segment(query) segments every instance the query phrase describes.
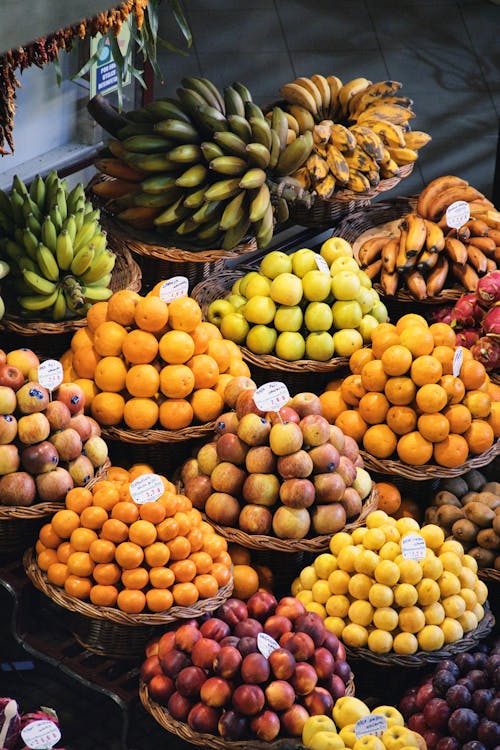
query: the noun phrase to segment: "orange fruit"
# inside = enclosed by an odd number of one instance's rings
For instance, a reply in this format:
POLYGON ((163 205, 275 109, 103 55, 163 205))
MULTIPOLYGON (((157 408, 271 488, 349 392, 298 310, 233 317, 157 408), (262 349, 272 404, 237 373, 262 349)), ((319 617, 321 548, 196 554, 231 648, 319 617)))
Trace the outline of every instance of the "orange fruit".
MULTIPOLYGON (((48 522, 42 526, 39 532, 39 539, 44 546, 44 547, 52 549, 57 549, 62 542, 63 542, 63 538, 56 533, 53 528, 52 523, 48 522)), ((70 532, 66 538, 69 538, 71 531, 70 532)))
MULTIPOLYGON (((52 531, 61 539, 69 539, 73 531, 80 526, 80 516, 73 510, 64 509, 56 512, 51 520, 52 531)), ((42 539, 42 542, 49 547, 52 545, 48 544, 42 539)))
POLYGON ((416 402, 418 407, 422 412, 431 414, 441 411, 447 404, 447 394, 443 387, 437 384, 427 384, 422 386, 417 390, 416 397, 416 402))
POLYGON ((155 525, 149 521, 139 519, 130 525, 129 530, 129 537, 130 541, 142 547, 145 547, 155 542, 157 537, 157 531, 155 525))
POLYGON ((131 541, 126 541, 121 543, 116 547, 115 556, 116 561, 122 569, 130 569, 138 567, 142 564, 144 557, 144 552, 141 546, 131 541))
POLYGON ((148 610, 154 613, 158 613, 166 611, 173 605, 173 596, 169 589, 162 589, 152 588, 146 592, 146 603, 148 610))
POLYGON ((384 389, 384 393, 391 404, 401 406, 409 405, 414 399, 416 391, 416 387, 411 378, 403 376, 398 377, 392 377, 387 380, 384 389))
POLYGON ((455 404, 461 402, 465 393, 465 388, 461 379, 450 374, 446 374, 441 377, 438 382, 444 389, 446 391, 448 399, 448 404, 455 404))
POLYGON ((393 484, 389 482, 376 482, 375 487, 377 498, 377 508, 385 512, 390 515, 394 514, 399 508, 401 504, 401 494, 399 489, 393 484))
POLYGON ((243 376, 250 377, 251 373, 250 369, 246 362, 240 358, 232 357, 228 373, 234 377, 243 376))
POLYGON ((94 530, 82 527, 78 527, 71 533, 70 540, 70 544, 75 551, 88 552, 92 542, 99 538, 94 530))
POLYGON ((444 414, 438 413, 427 413, 421 415, 418 419, 417 426, 418 430, 426 440, 428 440, 434 443, 443 441, 448 435, 450 431, 450 425, 448 420, 444 414))
POLYGON ((142 591, 134 589, 124 589, 117 594, 118 595, 116 604, 119 609, 127 613, 134 614, 139 614, 146 608, 146 596, 142 591))
POLYGON ((111 426, 119 424, 122 421, 125 403, 125 400, 120 393, 105 391, 97 394, 94 398, 91 405, 91 416, 100 424, 106 426, 111 426))
POLYGON ((115 506, 114 504, 111 514, 111 516, 114 520, 115 518, 127 524, 131 524, 139 518, 140 511, 138 506, 134 502, 128 501, 119 501, 115 506))
POLYGON ((417 416, 414 410, 407 406, 398 406, 396 405, 389 408, 386 414, 385 420, 390 429, 398 435, 402 435, 411 432, 416 429, 417 421, 417 416))
POLYGON ((495 439, 500 437, 500 401, 492 401, 491 406, 490 414, 487 420, 489 425, 492 427, 495 439))
POLYGON ((155 296, 141 297, 136 306, 134 316, 135 323, 140 329, 154 333, 158 333, 162 331, 167 324, 169 317, 169 305, 159 297, 155 296))
POLYGON ((59 562, 66 564, 68 558, 71 553, 75 551, 69 542, 65 541, 60 544, 56 550, 57 554, 57 558, 59 562))
POLYGON ((122 353, 128 363, 135 364, 147 364, 153 361, 158 353, 158 341, 152 333, 138 329, 133 329, 127 333, 122 345, 122 353))
POLYGON ((81 525, 87 528, 92 529, 97 531, 101 529, 104 523, 108 518, 108 514, 104 508, 96 506, 91 506, 83 510, 80 517, 81 525))
POLYGON ((396 448, 397 440, 396 434, 385 424, 376 424, 367 429, 363 436, 363 446, 366 451, 377 458, 387 458, 393 454, 396 448))
POLYGON ((93 380, 88 378, 77 378, 72 381, 68 382, 73 382, 81 388, 84 393, 85 401, 85 411, 86 413, 90 412, 90 406, 95 396, 98 393, 98 389, 93 380))
POLYGON ((86 317, 87 325, 91 332, 95 331, 98 326, 107 319, 107 311, 108 301, 102 301, 93 304, 87 312, 86 317))
MULTIPOLYGON (((209 572, 213 563, 211 556, 207 552, 201 551, 198 551, 191 553, 188 559, 195 563, 196 570, 197 574, 204 574, 209 572)), ((238 560, 233 558, 234 563, 238 563, 238 560)), ((244 562, 249 563, 250 557, 247 558, 249 559, 244 562)))
POLYGON ((123 360, 117 356, 107 356, 100 359, 95 368, 94 377, 95 383, 101 391, 119 392, 123 390, 125 386, 127 372, 127 368, 123 360))
POLYGON ((99 606, 114 607, 116 603, 118 595, 118 589, 112 585, 105 585, 97 584, 91 587, 89 596, 90 600, 94 605, 99 606))
POLYGON ((390 405, 387 399, 383 393, 375 392, 371 392, 364 395, 360 400, 358 406, 358 410, 360 415, 368 424, 372 425, 381 423, 385 421, 387 412, 389 409, 390 405))
MULTIPOLYGON (((73 335, 71 339, 70 347, 70 351, 74 354, 78 349, 92 347, 94 339, 93 331, 88 327, 78 328, 73 335)), ((65 359, 61 357, 61 361, 64 367, 65 359)), ((65 353, 69 355, 69 351, 65 353)))
POLYGON ((98 584, 105 585, 113 585, 119 582, 121 577, 121 570, 117 564, 113 562, 109 562, 107 563, 100 563, 96 564, 93 570, 93 578, 98 584))
POLYGON ((203 550, 209 553, 214 560, 223 552, 227 551, 228 544, 224 538, 213 532, 213 528, 210 533, 209 531, 205 538, 203 550))
POLYGON ((157 404, 153 399, 147 398, 140 398, 134 397, 125 402, 123 417, 125 423, 131 430, 144 430, 151 429, 157 423, 159 414, 159 408, 157 404))
POLYGON ((199 593, 200 598, 205 599, 213 598, 218 594, 219 586, 217 579, 212 574, 200 574, 194 578, 193 582, 199 593))
POLYGON ((362 383, 367 392, 374 391, 383 392, 388 379, 387 375, 385 372, 381 359, 375 359, 370 361, 363 366, 360 374, 362 383))
POLYGON ((358 412, 354 410, 345 410, 339 414, 335 421, 335 425, 341 429, 346 435, 348 435, 358 442, 361 442, 362 438, 368 427, 368 425, 358 412))
POLYGON ((412 313, 407 313, 402 316, 397 320, 396 324, 396 328, 399 333, 403 332, 407 327, 417 325, 425 327, 429 327, 424 317, 418 314, 412 313))
POLYGON ((234 581, 233 596, 245 600, 249 599, 259 588, 259 580, 257 571, 252 566, 243 564, 233 566, 233 577, 234 581))
POLYGON ((197 572, 195 563, 191 560, 187 559, 180 560, 171 562, 169 566, 174 574, 176 582, 187 582, 193 580, 197 572))
POLYGON ((170 327, 175 330, 187 331, 188 332, 193 331, 202 321, 202 314, 201 309, 197 302, 190 297, 181 297, 171 301, 168 306, 170 327))
POLYGON ((49 582, 56 586, 63 587, 66 579, 69 574, 66 564, 58 561, 53 563, 48 567, 46 572, 49 582))
POLYGON ((466 389, 469 390, 477 390, 485 383, 486 377, 486 371, 484 367, 479 361, 472 359, 463 360, 459 376, 463 382, 466 389))
POLYGON ((75 551, 68 557, 67 566, 69 574, 82 577, 87 577, 92 575, 95 565, 88 552, 75 551))
POLYGON ((121 581, 124 587, 128 589, 143 589, 149 584, 149 574, 147 569, 143 567, 125 570, 121 573, 121 581))
POLYGON ((156 525, 162 522, 166 516, 166 509, 160 501, 142 503, 139 507, 139 514, 141 519, 156 525))
POLYGON ((370 348, 364 347, 360 348, 352 354, 349 359, 349 366, 351 373, 356 374, 360 374, 363 367, 366 363, 375 359, 375 356, 370 348))
POLYGON ((171 587, 175 581, 175 577, 173 573, 170 569, 163 566, 158 567, 152 567, 149 571, 149 578, 152 587, 159 589, 166 589, 171 587))
POLYGON ((90 379, 94 377, 95 370, 98 363, 101 358, 92 345, 87 347, 79 347, 74 353, 72 359, 72 367, 79 378, 86 378, 90 379))
POLYGON ((91 578, 78 576, 70 573, 64 581, 64 590, 69 595, 82 600, 88 599, 92 586, 91 578))
POLYGON ((232 356, 234 356, 225 340, 213 339, 208 342, 207 354, 213 358, 216 362, 220 373, 223 373, 227 371, 230 365, 232 356))
POLYGON ((193 582, 184 582, 182 583, 175 583, 172 589, 172 593, 175 604, 179 606, 184 606, 184 607, 193 605, 199 598, 199 592, 193 582))
POLYGON ((392 345, 399 344, 400 338, 395 325, 388 323, 384 323, 378 325, 372 332, 372 350, 375 358, 380 359, 384 351, 392 345))
POLYGON ((407 347, 414 357, 429 355, 433 350, 435 345, 433 336, 428 327, 418 324, 406 326, 400 334, 400 343, 407 347))
POLYGON ((142 364, 138 365, 134 365, 127 371, 125 379, 125 387, 132 396, 138 397, 151 398, 155 396, 158 391, 160 382, 160 376, 156 368, 150 364, 142 364))
POLYGON ((184 536, 180 535, 172 539, 167 542, 167 545, 170 551, 170 560, 175 561, 180 560, 188 558, 191 552, 191 547, 188 539, 184 536))
POLYGON ((469 449, 469 453, 476 455, 486 452, 492 446, 495 439, 494 431, 491 425, 486 421, 482 419, 473 419, 470 426, 463 435, 467 442, 469 449))
POLYGON ((107 320, 100 324, 94 331, 94 336, 93 345, 98 354, 102 356, 119 356, 122 351, 122 345, 128 334, 126 328, 119 324, 113 321, 107 320))
POLYGON ((440 361, 431 355, 422 355, 414 359, 411 368, 411 377, 416 385, 421 386, 431 383, 437 383, 440 379, 442 375, 442 365, 440 361))
POLYGON ((175 430, 188 427, 193 421, 194 414, 193 409, 190 403, 184 399, 169 399, 160 404, 159 411, 159 421, 162 427, 168 430, 175 430))
POLYGON ((489 416, 491 409, 491 401, 489 393, 478 390, 469 390, 465 395, 462 402, 469 410, 473 419, 478 418, 486 418, 489 416))
POLYGON ((121 482, 128 481, 129 475, 127 469, 117 466, 110 466, 107 472, 107 477, 110 481, 117 482, 121 482))
POLYGON ((174 519, 177 523, 178 533, 181 537, 187 537, 187 535, 191 529, 191 521, 189 516, 185 512, 181 511, 177 511, 174 515, 174 519))
POLYGON ((195 389, 204 388, 210 388, 216 385, 219 377, 219 369, 216 360, 207 354, 203 354, 199 355, 195 355, 187 362, 187 366, 192 370, 195 380, 195 389))
POLYGON ((214 563, 209 573, 215 577, 220 587, 225 586, 230 581, 231 577, 231 572, 229 568, 221 563, 214 563))
POLYGON ((202 322, 192 331, 190 333, 194 343, 194 350, 193 354, 199 354, 206 353, 208 348, 209 338, 208 332, 205 330, 203 322, 202 322))
POLYGON ((138 293, 128 289, 123 289, 113 293, 106 303, 108 303, 106 316, 108 320, 114 321, 123 326, 131 326, 134 321, 134 313, 136 306, 141 299, 138 293))
POLYGON ((343 399, 340 390, 325 390, 319 397, 321 405, 321 413, 330 423, 334 423, 339 414, 347 409, 347 405, 343 399))
POLYGON ((224 395, 225 389, 228 383, 235 377, 228 373, 224 373, 219 376, 216 386, 214 388, 215 392, 219 394, 224 399, 224 395))
POLYGON ((400 344, 393 344, 385 349, 381 356, 382 365, 385 373, 390 376, 401 376, 409 371, 412 363, 412 354, 408 347, 400 344))
POLYGON ((198 528, 194 528, 187 533, 186 537, 189 541, 191 548, 191 552, 201 551, 204 543, 204 537, 202 531, 198 528))
POLYGON ((92 503, 92 494, 89 489, 81 487, 75 487, 68 492, 65 499, 66 508, 80 514, 84 508, 89 507, 92 503))
POLYGON ((109 540, 116 544, 126 541, 128 537, 128 526, 123 522, 117 519, 110 518, 104 522, 100 534, 101 538, 109 540))
POLYGON ((445 345, 439 345, 434 348, 432 352, 432 356, 436 358, 441 362, 443 375, 448 374, 453 374, 453 360, 455 353, 455 348, 445 345))
POLYGON ((357 374, 352 374, 345 377, 342 381, 340 388, 341 395, 346 404, 353 406, 357 406, 360 400, 367 392, 362 382, 361 375, 357 374))
POLYGON ((47 548, 38 554, 37 559, 38 565, 42 571, 47 571, 50 565, 59 561, 55 549, 47 548))
POLYGON ((403 463, 417 466, 426 464, 431 459, 433 452, 433 444, 427 440, 418 431, 414 431, 401 436, 398 441, 397 448, 398 456, 403 463))
POLYGON ((167 545, 160 541, 157 541, 147 546, 144 551, 146 563, 151 567, 158 567, 167 564, 170 558, 170 551, 167 546, 167 545))
POLYGON ((216 339, 223 339, 222 335, 219 329, 216 325, 211 323, 207 321, 203 321, 197 325, 195 330, 201 330, 207 336, 207 340, 216 339))
POLYGON ((153 468, 148 464, 144 463, 134 463, 129 469, 129 481, 132 482, 139 476, 146 474, 150 474, 154 472, 153 468))
POLYGON ((463 434, 470 426, 472 419, 471 413, 467 407, 460 403, 449 405, 443 412, 444 416, 448 419, 450 426, 450 430, 452 433, 463 434))
POLYGON ((171 518, 167 518, 157 526, 158 539, 164 542, 170 541, 175 538, 178 534, 178 523, 174 518, 170 517, 171 518))
POLYGON ((467 442, 463 436, 451 432, 445 440, 434 444, 434 460, 440 465, 448 468, 452 468, 460 466, 467 460, 469 450, 467 442))
POLYGON ((119 493, 115 484, 106 480, 101 480, 93 487, 93 505, 104 508, 107 511, 111 511, 119 500, 119 493))
POLYGON ((89 553, 93 561, 100 564, 109 563, 114 560, 115 552, 116 547, 114 543, 108 540, 98 539, 91 543, 89 549, 89 553))
POLYGON ((195 344, 190 334, 184 331, 170 330, 165 333, 159 340, 159 353, 162 359, 169 364, 183 364, 189 361, 194 353, 195 344))
POLYGON ((192 393, 190 400, 191 405, 193 410, 194 418, 203 423, 209 422, 214 420, 224 411, 224 401, 221 395, 211 388, 200 388, 192 393))
POLYGON ((451 326, 445 323, 437 322, 430 325, 429 329, 434 339, 435 346, 443 346, 456 347, 456 336, 455 332, 451 326))
POLYGON ((490 396, 492 403, 495 402, 500 402, 500 386, 490 381, 488 385, 488 392, 490 396))
POLYGON ((195 377, 191 369, 186 364, 170 364, 162 368, 159 374, 159 386, 162 393, 169 398, 182 399, 191 394, 195 385, 195 377))

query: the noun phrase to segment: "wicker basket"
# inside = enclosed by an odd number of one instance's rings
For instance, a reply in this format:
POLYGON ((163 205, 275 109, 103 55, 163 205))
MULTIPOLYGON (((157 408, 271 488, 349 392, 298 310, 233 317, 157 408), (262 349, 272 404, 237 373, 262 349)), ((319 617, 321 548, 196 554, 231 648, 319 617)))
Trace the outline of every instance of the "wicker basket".
MULTIPOLYGON (((332 372, 348 366, 348 357, 335 357, 325 362, 321 362, 307 359, 292 361, 287 361, 273 355, 256 355, 246 347, 240 346, 243 357, 251 369, 252 377, 258 385, 279 378, 296 393, 305 390, 321 393, 329 380, 332 372)), ((226 295, 235 281, 244 275, 244 271, 226 271, 218 274, 216 278, 204 281, 196 285, 190 295, 198 302, 205 316, 210 303, 226 295)))
MULTIPOLYGON (((166 708, 156 703, 149 698, 147 686, 141 682, 139 689, 139 696, 145 710, 165 729, 187 743, 206 747, 212 750, 247 750, 251 748, 257 750, 297 750, 303 747, 299 739, 289 738, 284 738, 269 742, 261 741, 255 738, 239 741, 228 741, 218 736, 206 733, 195 732, 185 723, 174 719, 169 713, 166 708)), ((346 688, 346 695, 353 696, 355 692, 354 680, 352 676, 346 688)))
POLYGON ((119 659, 143 658, 144 647, 154 634, 156 627, 182 620, 201 617, 216 610, 232 594, 233 580, 220 589, 215 597, 201 600, 188 607, 175 606, 164 613, 129 614, 115 608, 97 606, 69 595, 61 588, 50 583, 37 564, 34 551, 31 547, 24 552, 23 563, 26 573, 32 584, 55 604, 72 613, 72 628, 74 637, 82 646, 95 653, 119 659))
POLYGON ((386 459, 379 459, 362 450, 360 452, 367 470, 390 475, 398 475, 414 481, 421 481, 459 476, 473 469, 477 469, 485 466, 492 462, 500 453, 500 439, 498 439, 491 448, 483 453, 468 459, 461 466, 449 468, 433 464, 427 464, 416 466, 406 464, 398 460, 386 459))
POLYGON ((500 583, 500 571, 493 568, 482 568, 484 569, 479 569, 477 573, 478 577, 487 582, 500 583))
MULTIPOLYGON (((41 359, 52 358, 57 358, 69 347, 73 333, 79 328, 86 326, 86 318, 76 318, 55 322, 51 320, 28 320, 20 316, 9 313, 8 305, 7 312, 0 322, 0 332, 2 339, 2 348, 9 349, 18 347, 22 340, 22 346, 33 349, 41 359)), ((108 236, 108 246, 116 255, 116 261, 109 287, 114 291, 127 288, 137 292, 141 289, 141 270, 126 247, 121 247, 114 242, 112 237, 108 236)), ((13 307, 16 301, 12 301, 13 307)))

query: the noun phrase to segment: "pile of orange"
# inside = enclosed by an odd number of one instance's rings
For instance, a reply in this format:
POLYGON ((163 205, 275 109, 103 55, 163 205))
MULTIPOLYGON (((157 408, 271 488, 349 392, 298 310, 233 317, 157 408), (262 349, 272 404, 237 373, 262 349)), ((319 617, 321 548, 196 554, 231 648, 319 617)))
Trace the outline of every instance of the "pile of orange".
POLYGON ((202 320, 202 312, 197 302, 188 296, 178 298, 168 303, 159 297, 162 280, 145 297, 130 290, 116 291, 108 301, 95 303, 87 312, 87 326, 78 330, 72 338, 71 348, 61 356, 65 380, 79 383, 85 393, 87 411, 103 426, 125 425, 132 430, 144 430, 159 426, 170 431, 185 428, 194 423, 205 423, 216 419, 224 410, 223 392, 229 380, 236 376, 250 374, 237 345, 224 339, 216 326, 202 320))
POLYGON ((500 435, 500 388, 491 383, 483 365, 474 359, 468 349, 462 348, 462 363, 456 361, 457 376, 453 376, 453 363, 458 349, 454 330, 445 323, 428 324, 422 316, 409 312, 394 324, 383 323, 373 332, 371 349, 365 348, 354 353, 349 360, 351 374, 339 382, 333 383, 321 396, 323 414, 346 434, 351 436, 371 455, 380 459, 396 457, 405 464, 418 466, 432 462, 448 468, 461 466, 469 456, 481 454, 488 450, 500 435))
POLYGON ((37 562, 51 584, 64 588, 67 594, 82 600, 89 600, 96 606, 115 607, 127 613, 138 614, 144 611, 158 613, 167 611, 173 606, 189 607, 199 600, 213 598, 231 579, 231 559, 227 551, 227 542, 206 523, 187 497, 177 493, 174 485, 162 476, 165 492, 157 501, 140 504, 134 502, 129 492, 130 483, 140 474, 153 472, 150 466, 137 464, 128 470, 113 466, 109 469, 107 479, 96 483, 92 489, 79 487, 70 490, 66 497, 65 509, 59 510, 40 530, 36 544, 37 562))

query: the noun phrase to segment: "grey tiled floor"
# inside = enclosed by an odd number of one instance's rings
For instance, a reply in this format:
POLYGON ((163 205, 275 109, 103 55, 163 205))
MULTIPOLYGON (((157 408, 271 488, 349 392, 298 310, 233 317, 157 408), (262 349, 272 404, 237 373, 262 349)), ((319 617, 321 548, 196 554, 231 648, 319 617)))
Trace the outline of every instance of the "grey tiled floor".
MULTIPOLYGON (((412 194, 437 175, 452 172, 460 175, 487 194, 491 194, 500 109, 500 7, 485 0, 317 0, 253 0, 245 5, 239 0, 186 0, 184 5, 193 35, 193 46, 186 57, 161 50, 158 57, 166 81, 155 86, 158 95, 173 95, 183 75, 205 75, 220 87, 239 79, 248 85, 258 103, 269 103, 279 98, 279 86, 297 76, 318 73, 338 75, 343 80, 363 76, 375 81, 390 78, 402 81, 404 94, 413 98, 417 117, 412 122, 414 128, 428 131, 434 139, 422 151, 412 176, 397 187, 390 195, 412 194)), ((183 43, 167 6, 161 16, 160 32, 163 37, 179 44, 183 43)))

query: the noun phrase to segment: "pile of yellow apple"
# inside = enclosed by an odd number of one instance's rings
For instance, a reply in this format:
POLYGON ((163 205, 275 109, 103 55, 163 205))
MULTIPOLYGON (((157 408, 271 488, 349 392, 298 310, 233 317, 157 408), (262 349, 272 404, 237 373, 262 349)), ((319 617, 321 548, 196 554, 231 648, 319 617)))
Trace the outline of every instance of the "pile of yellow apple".
POLYGON ((367 515, 366 525, 349 532, 338 532, 330 539, 330 552, 321 554, 309 565, 304 567, 292 585, 292 593, 311 611, 318 613, 324 620, 325 626, 343 640, 346 646, 354 648, 365 647, 375 653, 413 654, 419 651, 433 651, 460 640, 464 634, 475 629, 484 616, 484 606, 488 593, 486 585, 477 578, 477 563, 473 557, 465 553, 461 544, 454 540, 446 540, 443 530, 435 524, 419 525, 415 519, 404 517, 396 520, 379 509, 367 515))
POLYGON ((301 248, 290 254, 277 250, 269 252, 262 260, 258 270, 248 272, 236 281, 225 298, 212 301, 207 310, 207 320, 218 326, 225 338, 246 346, 255 354, 274 354, 282 360, 292 361, 304 358, 324 362, 335 356, 348 356, 370 342, 373 329, 381 322, 387 321, 387 310, 372 286, 371 280, 354 259, 351 245, 340 237, 331 237, 323 243, 318 254, 309 248, 301 248))
POLYGON ((426 750, 425 740, 420 734, 407 728, 402 715, 394 706, 379 706, 372 710, 363 701, 353 696, 345 696, 337 699, 332 712, 332 717, 325 715, 310 716, 305 722, 302 733, 302 744, 311 750, 342 750, 342 748, 351 748, 355 750, 409 750, 415 748, 426 750))

